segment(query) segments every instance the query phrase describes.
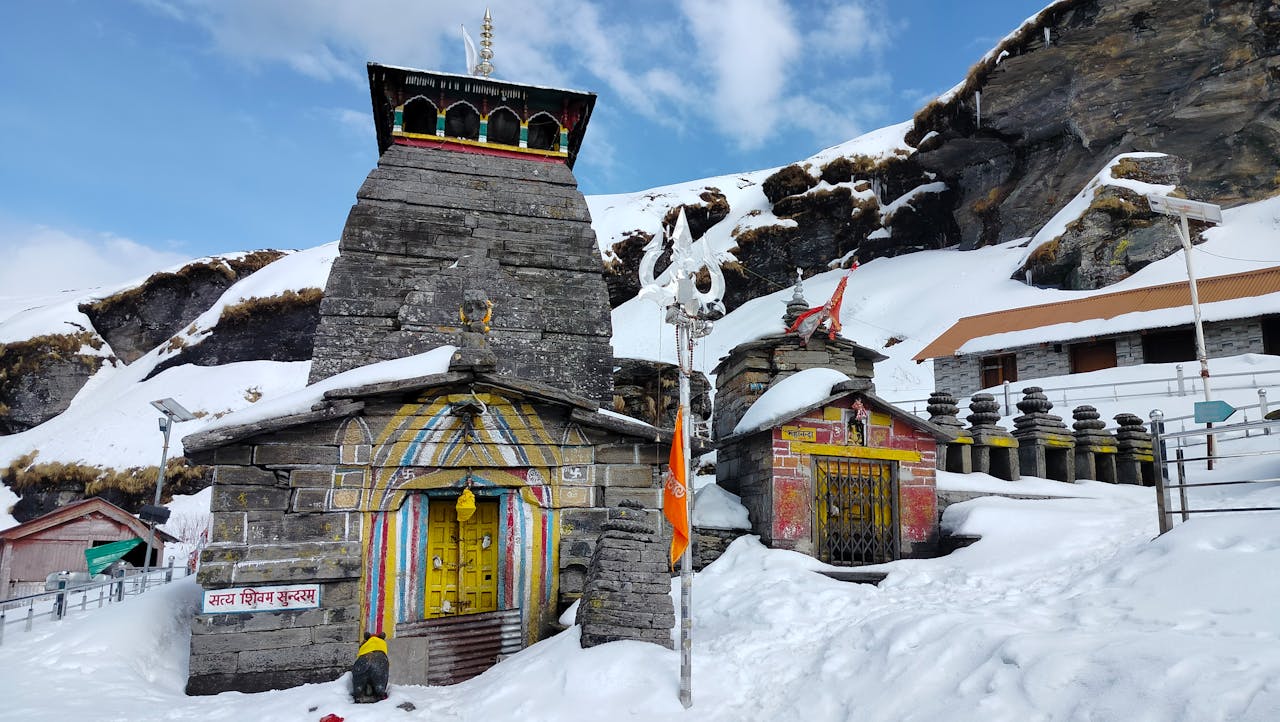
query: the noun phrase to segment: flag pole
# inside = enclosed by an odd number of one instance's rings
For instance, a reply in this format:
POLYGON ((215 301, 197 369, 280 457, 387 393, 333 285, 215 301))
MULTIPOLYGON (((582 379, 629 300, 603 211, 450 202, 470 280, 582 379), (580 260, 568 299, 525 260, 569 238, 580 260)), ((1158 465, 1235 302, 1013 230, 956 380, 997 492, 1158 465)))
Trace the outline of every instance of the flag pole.
MULTIPOLYGON (((692 358, 692 329, 688 323, 677 323, 677 353, 679 364, 679 394, 680 412, 686 421, 681 426, 683 454, 682 462, 687 483, 685 500, 689 531, 691 537, 694 506, 693 477, 690 465, 691 458, 690 441, 690 377, 692 358)), ((692 622, 692 585, 693 579, 692 558, 693 546, 691 538, 682 556, 680 577, 681 581, 680 637, 681 651, 680 700, 683 707, 687 709, 692 706, 691 687, 692 622)))
POLYGON ((681 556, 680 572, 681 584, 680 625, 681 665, 679 694, 681 703, 686 709, 692 706, 691 677, 692 651, 692 593, 693 571, 692 553, 693 489, 690 459, 691 448, 690 379, 694 355, 695 340, 710 333, 714 311, 721 311, 725 285, 718 259, 705 242, 700 246, 696 255, 686 216, 682 206, 671 233, 670 261, 666 271, 655 275, 656 264, 666 251, 661 236, 655 236, 647 245, 639 266, 640 296, 653 301, 666 311, 666 321, 676 327, 676 353, 679 370, 680 435, 672 440, 674 458, 674 444, 682 445, 680 464, 684 483, 682 502, 685 506, 686 545, 681 556), (704 269, 711 284, 705 293, 697 287, 697 278, 704 269))

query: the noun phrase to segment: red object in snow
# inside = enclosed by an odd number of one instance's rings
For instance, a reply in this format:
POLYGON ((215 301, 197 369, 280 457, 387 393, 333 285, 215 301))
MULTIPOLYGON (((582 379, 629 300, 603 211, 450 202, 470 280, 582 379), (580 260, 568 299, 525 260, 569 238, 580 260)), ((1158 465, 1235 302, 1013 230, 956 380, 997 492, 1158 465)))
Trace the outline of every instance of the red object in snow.
POLYGON ((332 713, 328 714, 321 718, 319 722, 344 722, 344 718, 332 713))

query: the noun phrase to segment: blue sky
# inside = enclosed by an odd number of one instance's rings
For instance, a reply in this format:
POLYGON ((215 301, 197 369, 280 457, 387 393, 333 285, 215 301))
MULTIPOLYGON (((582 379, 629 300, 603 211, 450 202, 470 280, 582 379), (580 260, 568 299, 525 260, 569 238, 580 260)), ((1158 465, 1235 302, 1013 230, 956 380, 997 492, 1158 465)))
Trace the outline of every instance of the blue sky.
MULTIPOLYGON (((459 24, 477 35, 485 4, 390 0, 44 0, 0 7, 0 260, 0 296, 124 280, 199 255, 264 247, 307 248, 338 237, 357 188, 377 161, 363 64, 368 60, 463 73, 464 57, 459 24)), ((1049 0, 655 0, 647 3, 576 0, 494 0, 496 78, 594 91, 600 96, 575 172, 587 194, 631 191, 714 175, 781 165, 872 129, 907 119, 922 104, 954 84, 986 50, 1049 0)))

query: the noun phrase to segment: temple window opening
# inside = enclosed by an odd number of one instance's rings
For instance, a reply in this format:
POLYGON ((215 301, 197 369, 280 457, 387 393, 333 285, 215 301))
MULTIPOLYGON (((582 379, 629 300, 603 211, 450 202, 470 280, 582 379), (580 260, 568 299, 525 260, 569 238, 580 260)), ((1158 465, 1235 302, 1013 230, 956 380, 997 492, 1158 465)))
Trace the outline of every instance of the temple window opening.
POLYGON ((467 102, 458 102, 448 108, 445 115, 445 135, 451 137, 478 140, 480 132, 480 113, 467 102))
POLYGON ((521 124, 517 115, 505 106, 492 112, 488 117, 487 134, 487 142, 516 146, 519 142, 521 124))
POLYGON ((404 105, 402 122, 403 132, 417 134, 434 135, 437 124, 437 109, 433 103, 424 97, 419 96, 410 100, 404 105))
POLYGON ((548 113, 540 112, 531 118, 528 123, 528 147, 532 149, 545 150, 555 150, 559 139, 560 131, 560 123, 548 113))

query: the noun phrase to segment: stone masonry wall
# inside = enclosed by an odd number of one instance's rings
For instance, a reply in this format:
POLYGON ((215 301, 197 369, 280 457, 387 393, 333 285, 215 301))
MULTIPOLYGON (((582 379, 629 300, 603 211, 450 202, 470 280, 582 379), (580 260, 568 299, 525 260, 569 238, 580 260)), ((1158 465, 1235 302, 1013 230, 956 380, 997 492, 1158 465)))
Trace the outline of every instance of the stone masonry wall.
POLYGON ((737 494, 748 511, 752 532, 760 535, 762 543, 769 546, 773 541, 770 523, 773 504, 773 471, 771 463, 772 444, 770 433, 766 430, 718 447, 716 468, 717 484, 732 493, 737 494))
POLYGON ((1238 319, 1214 323, 1206 323, 1204 327, 1206 348, 1210 357, 1222 357, 1248 353, 1263 353, 1263 338, 1260 318, 1238 319))
MULTIPOLYGON (((616 441, 595 446, 590 504, 583 508, 567 508, 562 510, 560 524, 559 574, 560 608, 566 607, 582 595, 589 563, 596 547, 596 542, 608 519, 609 508, 625 503, 639 504, 642 509, 658 511, 661 507, 661 471, 666 465, 669 447, 665 445, 616 441)), ((653 524, 652 532, 660 535, 663 531, 660 513, 642 517, 653 524)))
POLYGON ((204 589, 299 583, 321 583, 321 605, 318 609, 247 614, 198 614, 193 622, 188 694, 211 694, 231 689, 250 692, 334 679, 349 669, 358 641, 361 515, 356 507, 360 497, 331 488, 339 450, 333 443, 336 422, 327 422, 254 439, 254 443, 225 446, 207 454, 214 465, 211 541, 202 554, 198 580, 204 589))
POLYGON ((494 304, 488 341, 498 357, 498 372, 551 385, 600 402, 611 402, 612 349, 608 294, 587 206, 570 170, 561 164, 397 146, 387 149, 357 194, 322 301, 310 381, 369 363, 415 354, 457 340, 464 291, 482 290, 494 304))

